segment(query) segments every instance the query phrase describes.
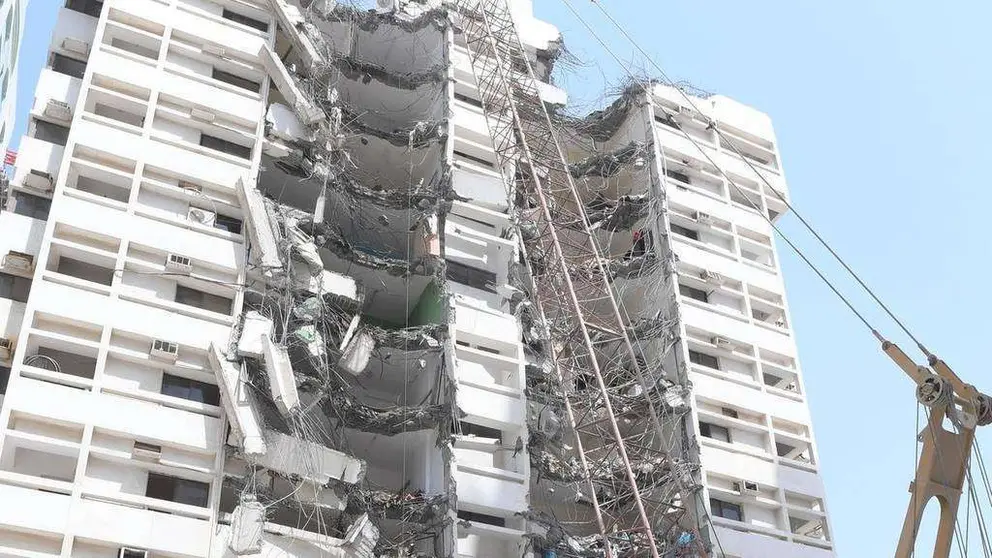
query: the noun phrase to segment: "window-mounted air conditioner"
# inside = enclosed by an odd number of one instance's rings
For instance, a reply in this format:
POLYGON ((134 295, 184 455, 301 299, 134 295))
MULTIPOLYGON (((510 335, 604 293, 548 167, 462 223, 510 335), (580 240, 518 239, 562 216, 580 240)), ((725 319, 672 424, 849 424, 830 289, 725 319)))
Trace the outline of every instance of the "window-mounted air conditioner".
POLYGON ((203 45, 201 49, 203 53, 221 57, 225 56, 226 50, 221 46, 216 44, 208 43, 203 45))
POLYGON ((190 181, 184 180, 178 180, 178 187, 184 190, 195 192, 202 192, 202 187, 198 184, 190 181))
POLYGON ((140 460, 157 462, 161 457, 162 448, 158 445, 137 441, 135 440, 132 452, 132 457, 140 460))
POLYGON ((62 41, 62 48, 66 51, 85 56, 89 55, 90 49, 90 44, 79 39, 68 37, 62 41))
POLYGON ((707 270, 703 270, 700 274, 700 278, 706 282, 710 284, 721 286, 724 284, 725 280, 724 276, 722 274, 714 272, 707 270))
POLYGON ((2 259, 0 262, 0 267, 11 270, 15 270, 23 272, 29 272, 33 269, 34 261, 34 256, 25 253, 14 251, 9 251, 2 259))
POLYGON ((186 273, 190 273, 192 269, 192 263, 189 257, 177 254, 170 254, 167 257, 165 265, 166 270, 175 272, 186 273))
POLYGON ((155 339, 152 343, 149 355, 154 358, 156 358, 174 363, 178 358, 178 345, 175 343, 159 339, 155 339))
POLYGON ((192 119, 200 121, 209 123, 214 121, 216 117, 214 113, 209 111, 197 108, 191 108, 190 115, 192 119))
POLYGON ((145 550, 127 547, 121 547, 118 554, 118 558, 148 558, 148 554, 147 550, 145 550))
POLYGON ((188 208, 188 221, 207 226, 213 226, 216 220, 216 213, 201 208, 193 207, 188 208))
POLYGON ((693 110, 689 107, 688 106, 680 105, 678 109, 679 114, 683 116, 690 116, 693 114, 693 110))
POLYGON ((72 117, 72 109, 69 104, 63 101, 51 99, 46 103, 43 114, 51 119, 65 123, 71 121, 72 117))
POLYGON ((732 342, 728 339, 724 337, 720 336, 715 336, 710 339, 712 344, 719 348, 731 350, 733 346, 732 342))
POLYGON ((706 213, 697 211, 694 216, 695 219, 698 223, 706 225, 713 225, 715 221, 713 217, 706 213))
POLYGON ((759 485, 755 482, 742 479, 735 485, 739 487, 739 493, 743 495, 759 495, 759 485))
POLYGON ((52 192, 54 184, 54 179, 52 175, 45 171, 35 169, 31 169, 23 178, 23 186, 29 188, 43 192, 52 192))
POLYGON ((14 346, 14 342, 12 339, 0 337, 0 361, 6 361, 10 360, 13 354, 14 346))

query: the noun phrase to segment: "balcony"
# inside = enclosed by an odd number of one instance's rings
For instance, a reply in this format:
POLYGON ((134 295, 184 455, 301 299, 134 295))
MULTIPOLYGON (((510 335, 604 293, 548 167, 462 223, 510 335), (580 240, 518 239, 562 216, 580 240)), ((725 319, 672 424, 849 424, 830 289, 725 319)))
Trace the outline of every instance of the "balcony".
POLYGON ((35 98, 31 111, 32 115, 44 118, 50 113, 49 101, 58 101, 69 106, 70 110, 68 120, 71 120, 71 116, 75 111, 81 84, 81 79, 57 72, 47 68, 42 70, 35 92, 35 98))
POLYGON ((23 136, 19 148, 17 164, 12 184, 18 187, 24 187, 36 192, 49 195, 58 176, 64 152, 64 146, 29 136, 23 136), (27 180, 24 180, 32 174, 36 175, 27 180))
POLYGON ((511 556, 522 556, 525 545, 524 531, 477 522, 470 522, 467 524, 463 523, 458 526, 457 551, 458 558, 481 558, 511 556))
POLYGON ((457 384, 456 400, 458 407, 467 414, 463 419, 470 422, 497 429, 519 429, 525 423, 525 402, 522 390, 505 387, 493 384, 476 384, 469 381, 459 380, 457 384))
POLYGON ((206 518, 197 518, 179 515, 174 509, 181 505, 166 502, 161 504, 151 503, 149 498, 139 497, 113 497, 105 498, 84 495, 71 519, 69 529, 78 537, 104 541, 119 545, 146 549, 157 553, 187 556, 208 556, 211 532, 210 523, 206 518), (151 508, 164 508, 160 512, 151 508))
POLYGON ((459 463, 453 476, 458 488, 458 499, 460 504, 465 503, 471 508, 500 517, 506 517, 518 512, 526 510, 528 506, 527 497, 528 485, 524 475, 500 469, 459 463))
POLYGON ((98 18, 68 8, 64 8, 59 11, 49 50, 78 59, 87 59, 94 41, 98 18))
POLYGON ((71 484, 45 479, 29 479, 15 473, 1 473, 0 478, 3 482, 0 486, 0 501, 5 502, 0 508, 0 525, 18 530, 61 534, 66 532, 70 518, 71 484))
POLYGON ((114 395, 102 394, 95 396, 86 389, 80 389, 26 377, 19 380, 17 397, 11 400, 11 409, 31 415, 52 418, 59 422, 81 424, 91 423, 97 428, 119 433, 131 437, 151 440, 204 453, 215 453, 221 446, 221 419, 196 414, 147 402, 114 395))
POLYGON ((515 359, 520 358, 522 349, 520 343, 521 335, 518 323, 513 315, 490 310, 482 307, 470 305, 468 301, 461 299, 455 299, 455 319, 456 343, 465 346, 469 346, 493 354, 515 359))
POLYGON ((45 221, 5 211, 0 214, 0 257, 11 251, 21 252, 37 257, 43 239, 45 227, 45 221))

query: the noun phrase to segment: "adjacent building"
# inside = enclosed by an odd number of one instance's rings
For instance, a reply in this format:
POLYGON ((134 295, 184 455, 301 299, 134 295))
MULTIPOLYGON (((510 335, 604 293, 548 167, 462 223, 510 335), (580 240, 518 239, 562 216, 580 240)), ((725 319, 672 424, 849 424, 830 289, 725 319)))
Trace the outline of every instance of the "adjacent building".
MULTIPOLYGON (((671 86, 632 87, 607 109, 578 120, 552 114, 567 150, 576 206, 594 236, 598 262, 571 260, 578 290, 608 283, 640 359, 637 364, 602 355, 617 348, 605 329, 595 331, 595 352, 606 364, 598 378, 589 374, 548 315, 540 280, 552 255, 535 252, 535 203, 522 165, 508 164, 489 134, 497 111, 477 86, 473 39, 462 32, 473 3, 383 3, 371 12, 320 0, 68 0, 59 13, 0 227, 0 556, 147 557, 310 556, 642 556, 649 546, 631 516, 631 476, 646 503, 659 556, 833 556, 810 421, 770 225, 785 209, 786 186, 768 117, 722 96, 688 98, 671 86), (599 385, 608 396, 631 468, 629 477, 599 428, 605 419, 599 385), (648 382, 632 382, 631 367, 647 372, 648 382)), ((534 19, 529 1, 510 4, 522 62, 504 72, 534 83, 539 106, 561 107, 566 97, 549 79, 563 46, 554 25, 534 19)), ((567 244, 578 223, 556 223, 567 244)))
POLYGON ((23 36, 27 0, 3 0, 0 4, 0 23, 3 27, 0 31, 0 152, 6 152, 13 130, 16 105, 16 86, 18 66, 18 57, 21 40, 23 36))

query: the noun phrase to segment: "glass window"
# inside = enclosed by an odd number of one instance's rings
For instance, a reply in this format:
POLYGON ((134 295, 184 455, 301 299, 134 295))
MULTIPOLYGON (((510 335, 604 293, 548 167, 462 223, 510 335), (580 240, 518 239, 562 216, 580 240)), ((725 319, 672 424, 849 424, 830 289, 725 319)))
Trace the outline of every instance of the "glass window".
POLYGON ((206 134, 201 134, 199 145, 212 149, 233 155, 245 159, 250 159, 251 155, 251 148, 213 136, 206 134))
POLYGON ((742 508, 739 504, 735 504, 727 502, 714 498, 710 498, 710 502, 711 512, 716 516, 736 521, 743 521, 744 519, 742 508))
POLYGON ((16 276, 0 272, 0 298, 8 299, 23 303, 27 301, 31 285, 31 280, 26 278, 16 276))
POLYGON ((699 240, 699 235, 697 231, 672 223, 671 228, 672 233, 694 240, 699 240))
POLYGON ((729 430, 722 426, 704 422, 699 423, 701 436, 721 441, 728 443, 732 443, 732 441, 729 430))
POLYGON ((265 32, 270 28, 268 23, 230 10, 225 8, 222 13, 222 17, 231 21, 245 25, 259 30, 265 32))
POLYGON ((201 507, 208 507, 209 485, 206 483, 173 477, 156 473, 149 473, 145 496, 152 498, 165 500, 183 504, 201 507))
POLYGON ((53 71, 77 78, 82 79, 87 65, 85 61, 80 61, 57 53, 53 53, 51 65, 53 71))
POLYGON ((215 68, 212 71, 212 77, 217 80, 257 93, 260 89, 260 84, 252 80, 215 68))
POLYGON ((708 293, 703 290, 685 285, 679 283, 679 291, 681 295, 690 298, 704 302, 708 302, 708 293))
POLYGON ((217 214, 213 226, 218 229, 226 231, 235 234, 240 234, 242 230, 242 221, 233 217, 226 216, 221 214, 217 214))
POLYGON ((34 120, 34 131, 33 138, 63 146, 66 145, 70 128, 41 120, 34 120))
POLYGON ((178 303, 187 305, 210 311, 230 315, 232 303, 231 299, 201 291, 180 285, 177 285, 174 301, 178 303))
POLYGON ((51 200, 43 197, 33 195, 22 191, 18 191, 13 194, 14 200, 14 213, 40 220, 47 220, 51 205, 51 200))
POLYGON ((718 358, 708 354, 703 353, 690 349, 688 352, 690 362, 703 366, 715 369, 720 369, 718 358))
POLYGON ((164 372, 160 393, 170 396, 185 399, 191 401, 217 406, 220 402, 219 390, 218 386, 203 382, 169 374, 164 372))

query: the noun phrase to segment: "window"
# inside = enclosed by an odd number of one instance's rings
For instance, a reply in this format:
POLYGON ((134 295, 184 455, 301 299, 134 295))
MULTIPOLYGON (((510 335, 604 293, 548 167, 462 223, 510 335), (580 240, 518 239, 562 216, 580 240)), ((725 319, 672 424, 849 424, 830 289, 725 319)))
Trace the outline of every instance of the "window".
POLYGON ((173 375, 164 372, 160 393, 169 396, 184 399, 195 402, 217 406, 220 402, 219 388, 215 385, 173 375))
POLYGON ((689 176, 682 172, 677 171, 670 169, 666 169, 665 173, 668 177, 686 184, 690 184, 691 180, 689 176))
POLYGON ((201 134, 199 145, 212 149, 233 155, 245 159, 250 159, 251 155, 251 148, 207 134, 201 134))
POLYGON ((208 507, 209 485, 206 483, 173 477, 156 473, 149 473, 146 491, 145 495, 150 498, 165 500, 187 505, 202 507, 208 507))
POLYGON ((667 113, 662 110, 660 114, 656 113, 655 117, 655 121, 669 127, 676 129, 680 129, 679 123, 677 123, 672 115, 667 113))
POLYGON ((454 97, 455 99, 466 103, 479 108, 484 108, 481 101, 460 93, 455 92, 454 97))
POLYGON ((257 29, 264 32, 267 32, 269 28, 269 23, 259 20, 237 13, 225 8, 222 13, 222 17, 231 21, 257 29))
POLYGON ((722 426, 704 422, 699 422, 700 434, 705 437, 729 443, 732 441, 729 430, 722 426))
POLYGON ((102 0, 69 0, 66 5, 68 9, 83 13, 90 16, 96 17, 100 16, 103 4, 102 0))
POLYGON ((82 79, 87 65, 85 61, 79 61, 74 59, 57 53, 53 53, 51 67, 53 71, 77 78, 82 79))
POLYGON ((495 287, 497 279, 496 274, 490 271, 477 269, 457 262, 448 260, 446 263, 446 279, 491 293, 496 293, 495 287))
POLYGON ((737 410, 731 408, 721 407, 721 414, 730 418, 739 419, 739 414, 737 410))
POLYGON ((212 77, 217 80, 257 93, 260 89, 260 84, 249 79, 221 70, 214 68, 212 72, 212 77))
POLYGON ((688 352, 690 362, 711 368, 720 370, 719 359, 711 355, 703 353, 690 349, 688 352))
POLYGON ((688 228, 683 226, 672 223, 671 226, 671 231, 675 234, 694 240, 699 240, 699 235, 697 231, 688 228))
POLYGON ((27 302, 32 280, 0 272, 0 298, 8 299, 23 303, 27 302))
POLYGON ((682 284, 679 284, 679 291, 681 295, 692 299, 704 302, 708 302, 708 293, 703 290, 682 284))
POLYGON ((733 504, 714 498, 710 498, 710 503, 711 513, 715 516, 736 521, 744 521, 744 518, 742 508, 739 504, 733 504))
POLYGON ((459 424, 462 435, 471 435, 483 438, 502 440, 502 431, 495 429, 462 421, 459 424))
POLYGON ((112 38, 110 42, 111 46, 115 47, 128 52, 144 57, 152 59, 157 59, 159 55, 158 51, 152 48, 129 41, 118 38, 112 38))
POLYGON ((56 272, 85 280, 109 286, 113 283, 114 271, 103 267, 86 262, 66 257, 60 257, 57 264, 56 272))
POLYGON ((489 168, 494 168, 494 164, 491 162, 486 160, 463 152, 458 150, 453 151, 455 158, 461 158, 466 160, 483 166, 489 168))
POLYGON ((220 214, 217 214, 215 218, 213 226, 218 229, 226 231, 235 234, 240 234, 242 230, 242 221, 238 219, 220 214))
POLYGON ((457 513, 457 517, 461 520, 488 524, 503 527, 505 526, 505 519, 500 517, 474 512, 463 510, 459 510, 457 513))
POLYGON ((11 369, 0 365, 0 395, 5 394, 6 390, 9 380, 11 369))
POLYGON ((51 200, 49 199, 19 191, 14 194, 14 213, 40 220, 47 220, 51 205, 51 200))
POLYGON ((232 303, 230 299, 221 296, 215 295, 180 285, 177 285, 174 301, 178 303, 214 312, 230 315, 232 303))
POLYGON ((41 120, 34 120, 34 132, 33 136, 37 139, 62 146, 66 145, 70 128, 41 120))

